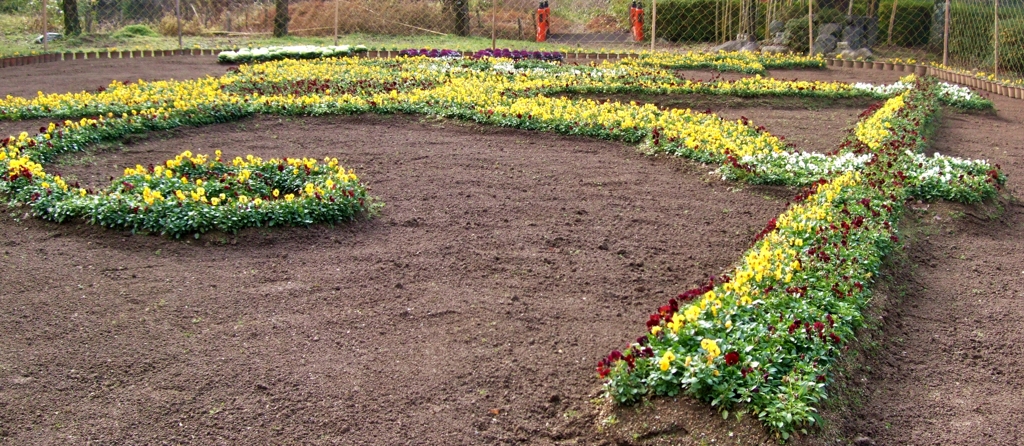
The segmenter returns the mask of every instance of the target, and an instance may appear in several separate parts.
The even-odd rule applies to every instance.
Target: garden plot
[[[742,183],[812,186],[797,196],[797,203],[770,220],[738,263],[715,269],[724,272],[671,299],[647,319],[647,334],[598,362],[597,373],[607,380],[604,391],[619,403],[632,403],[652,395],[676,395],[682,391],[726,410],[746,405],[777,439],[821,421],[814,407],[822,401],[841,347],[863,323],[863,311],[882,258],[900,241],[894,230],[905,198],[975,201],[993,196],[1006,177],[985,162],[918,155],[925,142],[924,131],[941,103],[984,105],[975,99],[962,99],[948,87],[907,77],[901,89],[866,93],[845,85],[752,79],[722,83],[682,83],[656,69],[633,66],[561,69],[535,65],[473,64],[456,67],[413,59],[409,63],[350,68],[369,77],[349,85],[330,75],[333,63],[271,65],[221,79],[175,84],[111,85],[111,92],[71,101],[55,96],[28,102],[9,101],[2,111],[9,117],[30,118],[41,114],[72,117],[98,113],[99,117],[45,129],[41,135],[4,140],[9,173],[7,194],[32,208],[32,214],[57,221],[81,218],[113,227],[181,235],[181,229],[139,223],[161,211],[192,222],[196,231],[237,229],[237,219],[258,227],[263,220],[246,220],[251,213],[269,210],[270,224],[297,224],[338,219],[306,220],[352,202],[351,189],[336,203],[334,184],[291,180],[279,202],[278,189],[252,204],[247,197],[259,184],[244,185],[249,171],[234,172],[219,163],[186,151],[167,163],[167,177],[185,186],[170,184],[152,167],[129,168],[110,190],[98,191],[67,182],[39,165],[88,141],[115,139],[144,131],[238,119],[259,112],[294,114],[406,112],[639,143],[643,153],[681,156],[718,166],[716,176]],[[790,152],[779,138],[742,120],[734,122],[706,114],[644,106],[548,98],[544,93],[684,93],[834,97],[878,95],[889,100],[865,111],[847,139],[826,156]],[[319,171],[315,160],[271,159],[266,167],[298,177]],[[574,407],[563,414],[569,425],[546,435],[557,440],[586,421]],[[558,275],[543,275],[528,267],[525,276],[546,291],[557,285]],[[397,77],[372,73],[382,68],[424,70],[396,85]],[[149,188],[176,188],[177,202],[152,193]],[[236,191],[207,199],[203,185]],[[182,174],[190,168],[220,172],[216,178]],[[547,248],[556,253],[571,237],[554,237]],[[423,222],[416,218],[402,221],[400,226],[418,228]],[[503,411],[500,407],[487,410],[495,424]],[[544,410],[563,401],[562,395],[552,395]],[[451,76],[467,79],[471,88],[450,81]],[[271,291],[290,291],[290,284],[276,284]],[[339,171],[337,177],[355,180],[355,173]],[[588,211],[581,209],[572,223],[581,223]],[[650,262],[633,262],[630,268],[649,268]],[[263,161],[233,161],[244,168]],[[607,240],[595,249],[612,251]],[[640,284],[633,291],[643,293],[652,289]],[[338,162],[326,154],[329,168]],[[245,190],[238,193],[235,174]],[[532,177],[547,188],[542,175]],[[614,252],[627,258],[629,249]],[[553,171],[551,181],[564,179]],[[110,152],[92,155],[103,160]],[[443,295],[459,296],[454,288]],[[227,234],[217,240],[232,243]],[[704,184],[720,181],[704,177]]]

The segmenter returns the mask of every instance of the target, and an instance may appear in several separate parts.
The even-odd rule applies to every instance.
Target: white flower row
[[[907,90],[913,87],[912,81],[910,82],[905,82],[902,79],[892,84],[884,85],[875,85],[868,83],[859,82],[852,85],[853,89],[886,96],[891,96]]]
[[[864,165],[872,159],[872,155],[868,154],[859,155],[848,152],[836,156],[800,151],[802,152],[775,152],[763,154],[743,156],[738,162],[751,169],[753,174],[771,183],[800,184],[805,184],[815,181],[824,176],[862,169]],[[725,179],[729,179],[732,171],[724,165],[719,171]]]
[[[935,178],[943,182],[955,181],[961,174],[981,174],[993,168],[986,160],[975,160],[946,156],[936,152],[931,158],[924,154],[907,151],[907,155],[912,157],[913,167],[906,172],[909,178],[923,181]]]
[[[965,102],[973,99],[977,99],[978,97],[970,88],[944,82],[938,83],[939,89],[939,95],[942,99],[952,103],[961,101]]]
[[[224,51],[218,54],[219,60],[223,62],[240,62],[273,60],[290,58],[303,59],[309,59],[326,57],[349,56],[357,52],[366,51],[366,47],[362,45],[352,46],[347,45],[331,46],[298,45],[300,46],[278,46],[255,48],[244,48],[237,51]]]

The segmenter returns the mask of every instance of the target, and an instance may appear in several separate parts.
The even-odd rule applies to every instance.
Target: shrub
[[[842,26],[846,24],[847,20],[847,15],[843,12],[833,8],[825,8],[815,13],[813,18],[816,26],[828,23],[834,23],[839,24]]]
[[[706,42],[714,42],[716,35],[715,12],[716,0],[681,0],[658,3],[658,36],[671,41]],[[725,3],[731,6],[732,2]]]
[[[892,44],[905,47],[923,46],[928,44],[931,30],[934,3],[927,0],[898,0],[896,8],[896,12],[893,29]],[[888,30],[892,9],[893,0],[888,0],[881,3],[878,12],[878,44],[889,42]]]
[[[1014,71],[1018,73],[1024,73],[1024,18],[1016,18],[1016,19],[1001,21],[999,29],[999,62],[1000,70],[1005,70]]]
[[[115,32],[110,36],[116,39],[130,39],[138,37],[159,37],[159,34],[146,25],[140,24],[126,26]]]
[[[805,53],[809,51],[809,39],[808,22],[806,16],[802,18],[795,18],[787,21],[785,27],[787,38],[785,44],[793,51],[799,53]]]
[[[178,21],[173,14],[167,14],[162,17],[158,25],[160,34],[167,36],[175,36],[178,32]],[[201,21],[195,16],[190,19],[180,21],[182,34],[193,36],[201,35],[206,31]]]

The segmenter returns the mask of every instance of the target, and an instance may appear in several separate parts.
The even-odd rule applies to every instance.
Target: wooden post
[[[894,28],[895,15],[896,15],[898,0],[893,0],[892,8],[888,30],[887,43],[888,47],[892,45],[892,39]]]
[[[655,51],[656,33],[656,24],[657,10],[656,6],[657,0],[652,0],[652,17],[651,40],[651,51]]]
[[[715,1],[715,42],[720,44],[720,34],[724,32],[724,28],[721,28],[722,21],[721,20],[720,5],[721,1]]]
[[[42,5],[43,27],[43,45],[44,53],[48,51],[48,19],[47,2],[46,0],[42,0]]]
[[[491,31],[492,39],[492,50],[496,48],[496,14],[497,4],[496,0],[492,0],[492,12],[491,16],[492,22],[492,33]]]
[[[813,44],[814,40],[813,31],[813,16],[812,18],[813,10],[813,0],[808,0],[808,20],[809,30],[808,28],[809,36],[809,49],[808,54],[813,57]]]
[[[993,74],[998,78],[999,68],[999,14],[998,16],[999,8],[999,0],[995,0],[994,3],[994,69]]]
[[[948,49],[950,26],[950,0],[946,0],[944,7],[944,20],[943,43],[943,57],[942,62],[943,66],[948,66]]]
[[[178,44],[179,49],[181,49],[183,45],[182,44],[182,32],[181,23],[180,4],[180,0],[175,0],[175,9],[177,30]]]
[[[338,44],[338,32],[340,4],[340,0],[335,0],[334,28],[334,45],[337,46]]]

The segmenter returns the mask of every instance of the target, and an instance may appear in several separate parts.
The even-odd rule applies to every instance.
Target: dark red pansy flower
[[[649,319],[646,324],[647,328],[649,329],[659,324],[660,322],[661,316],[658,314],[654,314],[650,315]]]
[[[736,365],[740,361],[740,356],[737,352],[733,351],[725,354],[724,358],[727,365],[730,366]]]
[[[841,338],[834,333],[830,333],[829,336],[832,341],[837,344],[841,342]]]
[[[609,361],[613,362],[622,358],[622,354],[619,350],[614,350],[609,354],[608,359]]]
[[[800,326],[801,320],[797,319],[789,326],[788,330],[790,334],[793,334]]]
[[[819,321],[815,322],[813,326],[814,330],[818,332],[819,339],[824,337],[823,331],[825,327],[823,323]]]
[[[659,308],[659,314],[661,314],[667,320],[672,313],[672,309],[670,305],[664,305],[660,307]]]

